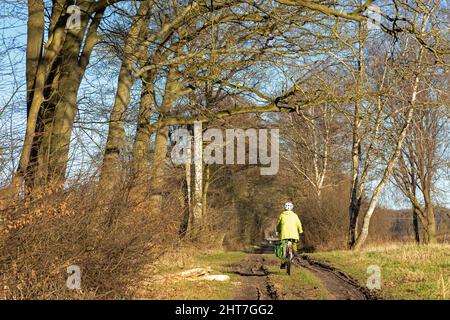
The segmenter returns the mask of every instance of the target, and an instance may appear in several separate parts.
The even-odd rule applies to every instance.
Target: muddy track
[[[366,288],[362,286],[354,279],[345,273],[324,262],[303,254],[304,255],[299,256],[294,259],[294,263],[299,266],[307,269],[317,276],[327,289],[332,299],[339,300],[375,300],[380,299]]]
[[[246,258],[237,264],[230,266],[231,271],[241,276],[238,287],[236,291],[234,299],[241,300],[277,300],[282,299],[283,294],[277,292],[269,276],[267,265],[273,263],[278,264],[278,262],[267,258],[261,253],[273,253],[273,247],[269,245],[262,248],[256,252],[247,254]],[[294,258],[294,264],[298,267],[307,269],[317,277],[323,284],[328,292],[330,300],[376,300],[381,298],[361,285],[354,279],[345,273],[326,263],[310,256],[306,254],[303,254]]]
[[[241,276],[239,287],[235,294],[234,299],[239,300],[278,300],[278,294],[270,280],[268,271],[265,265],[267,262],[263,256],[255,254],[249,254],[244,260],[237,264],[230,266],[233,272]]]

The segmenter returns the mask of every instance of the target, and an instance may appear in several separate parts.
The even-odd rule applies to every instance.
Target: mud
[[[345,273],[322,261],[313,258],[307,255],[302,255],[295,258],[294,263],[301,267],[303,267],[307,269],[317,276],[327,289],[332,299],[337,300],[377,300],[379,297],[366,288],[362,286],[354,279]]]
[[[239,300],[278,300],[278,294],[270,280],[268,270],[266,266],[268,262],[263,255],[252,254],[248,254],[245,259],[237,264],[230,266],[231,271],[241,276],[235,292],[234,299]]]
[[[311,272],[323,283],[329,294],[330,299],[337,300],[376,300],[381,299],[379,295],[360,285],[357,280],[354,279],[345,273],[330,265],[324,262],[314,258],[306,254],[298,255],[294,260],[294,265],[305,268]],[[274,249],[273,244],[263,244],[259,248],[253,252],[259,254],[268,253],[273,253]],[[282,294],[278,293],[276,298],[282,298]],[[261,262],[268,263],[264,258]],[[300,295],[304,297],[304,292]],[[257,261],[253,258],[251,259]]]

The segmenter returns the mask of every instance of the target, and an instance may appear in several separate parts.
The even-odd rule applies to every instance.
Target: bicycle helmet
[[[286,202],[284,208],[285,206],[285,210],[290,211],[292,210],[294,206],[293,206],[292,202]]]

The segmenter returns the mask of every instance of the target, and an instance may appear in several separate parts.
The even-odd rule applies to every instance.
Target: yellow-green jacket
[[[286,239],[294,239],[299,240],[299,235],[303,232],[301,223],[299,217],[292,211],[283,211],[278,219],[277,230],[280,234],[281,240]]]

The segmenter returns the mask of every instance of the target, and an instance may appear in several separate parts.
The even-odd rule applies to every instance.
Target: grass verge
[[[327,262],[357,279],[361,284],[365,285],[369,276],[366,269],[371,265],[376,265],[380,267],[381,275],[381,296],[386,299],[450,299],[450,244],[427,245],[407,244],[405,245],[393,245],[368,248],[360,251],[338,251],[315,253],[311,255],[326,262]]]

